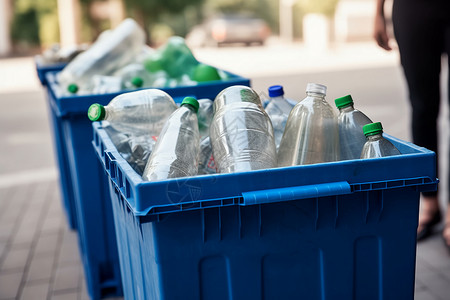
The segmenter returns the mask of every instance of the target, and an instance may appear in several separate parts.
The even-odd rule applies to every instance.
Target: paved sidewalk
[[[50,131],[45,96],[36,76],[32,59],[27,58],[0,60],[0,104],[3,108],[0,112],[0,135],[2,143],[0,153],[0,300],[18,299],[77,300],[89,299],[86,292],[84,276],[79,254],[76,233],[68,230],[66,218],[61,207],[61,201]],[[380,119],[384,118],[393,135],[406,139],[408,106],[406,101],[389,104],[389,99],[382,103],[390,111],[377,109],[380,103],[373,103],[380,95],[391,94],[399,98],[406,97],[395,53],[382,53],[368,45],[356,44],[335,49],[320,58],[307,59],[309,51],[296,44],[289,48],[272,45],[267,47],[249,48],[197,49],[196,53],[201,60],[220,66],[227,66],[229,70],[250,77],[256,90],[261,92],[274,80],[287,84],[293,89],[296,84],[300,87],[292,93],[297,97],[303,94],[304,82],[321,78],[330,83],[332,93],[341,94],[347,89],[341,85],[343,77],[354,82],[356,94],[368,93],[369,102],[362,105]],[[450,257],[443,245],[439,232],[435,236],[417,246],[416,300],[450,300]],[[237,56],[240,52],[240,61],[219,59],[221,57]],[[441,122],[444,133],[448,133],[448,124]],[[277,50],[279,56],[267,56]],[[389,84],[379,82],[380,78],[387,80]],[[366,83],[369,78],[374,79],[373,83]]]

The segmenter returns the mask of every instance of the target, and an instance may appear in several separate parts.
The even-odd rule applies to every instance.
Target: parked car
[[[204,46],[219,46],[226,44],[242,43],[249,46],[249,45],[254,44],[263,45],[270,34],[270,29],[265,21],[259,18],[252,17],[247,15],[236,14],[234,15],[226,15],[216,16],[207,20],[202,24],[196,26],[190,31],[186,37],[186,41],[188,45],[193,47]]]

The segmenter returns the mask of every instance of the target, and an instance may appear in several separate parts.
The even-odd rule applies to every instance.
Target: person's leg
[[[449,196],[448,203],[446,211],[445,224],[445,226],[443,230],[443,235],[444,241],[446,245],[449,249],[450,251],[450,193],[449,191]],[[446,28],[445,35],[445,39],[446,43],[445,44],[445,48],[447,56],[448,68],[449,74],[450,74],[450,22],[448,22]],[[448,94],[449,106],[450,104],[450,75],[449,75],[448,82]],[[450,189],[450,177],[449,175],[449,180],[447,183],[447,189]],[[449,157],[449,165],[450,163],[450,155]]]
[[[442,46],[442,29],[436,21],[434,13],[426,2],[394,1],[393,19],[395,36],[399,47],[401,62],[407,82],[411,106],[412,117],[411,122],[413,142],[418,145],[434,151],[438,156],[438,145],[437,122],[440,100],[440,75]],[[418,230],[418,240],[425,238],[432,232],[432,227],[440,222],[440,213],[437,192],[431,192],[422,194],[421,209]]]

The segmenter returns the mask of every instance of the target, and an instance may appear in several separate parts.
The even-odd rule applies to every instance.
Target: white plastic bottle
[[[156,181],[165,179],[192,176],[196,175],[198,170],[199,142],[199,135],[197,113],[199,105],[196,99],[191,97],[186,97],[179,108],[169,117],[159,137],[145,168],[142,178],[148,181]]]
[[[72,88],[71,91],[78,90],[83,91],[90,82],[93,75],[110,75],[116,70],[133,61],[134,58],[140,54],[145,43],[145,33],[133,19],[125,19],[114,29],[103,37],[99,39],[87,50],[79,55],[62,70],[58,78],[59,83],[63,91],[67,90],[69,86],[77,85],[77,89]]]
[[[112,127],[120,132],[137,136],[143,135],[158,136],[168,118],[177,108],[177,106],[171,96],[161,90],[155,89],[146,89],[122,94],[111,100],[109,104],[105,106],[95,103],[90,106],[88,112],[88,117],[93,121],[100,121],[104,120],[109,121]]]
[[[294,106],[285,99],[283,87],[280,85],[275,85],[268,88],[269,93],[270,101],[266,107],[265,110],[271,119],[274,132],[275,142],[278,150],[281,140],[286,124],[288,118],[291,111]]]
[[[389,141],[383,137],[383,128],[380,122],[364,125],[363,130],[365,137],[366,135],[367,140],[363,147],[360,157],[361,159],[376,158],[397,155],[401,154],[399,150]]]
[[[350,94],[346,96],[335,99],[335,103],[339,111],[338,121],[339,127],[340,157],[341,160],[359,159],[361,154],[362,149],[366,141],[362,128],[363,126],[372,122],[364,113],[354,108],[354,103]]]
[[[241,172],[276,167],[276,148],[273,133],[272,125],[268,116],[262,107],[260,99],[257,93],[251,88],[244,86],[232,86],[222,91],[216,98],[214,102],[214,117],[210,129],[210,135],[214,158],[219,173]]]
[[[339,159],[339,135],[337,119],[332,108],[325,100],[326,92],[326,86],[313,83],[308,83],[306,90],[307,97],[298,103],[291,112],[288,119],[278,152],[278,166],[285,166],[302,165],[335,161]]]

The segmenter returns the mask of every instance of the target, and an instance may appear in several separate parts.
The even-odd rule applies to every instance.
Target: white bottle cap
[[[323,85],[314,83],[308,83],[307,85],[306,92],[319,93],[325,95],[326,95],[327,87]]]

